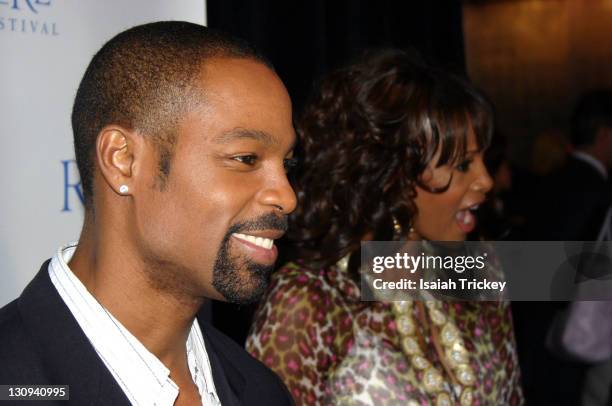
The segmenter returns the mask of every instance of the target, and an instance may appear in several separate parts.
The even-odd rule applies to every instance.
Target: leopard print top
[[[360,302],[360,288],[347,274],[335,267],[317,271],[293,263],[287,265],[274,274],[268,295],[258,310],[247,343],[247,350],[275,371],[285,382],[298,405],[434,405],[434,400],[422,386],[419,371],[412,368],[401,348],[391,307],[387,302]],[[474,405],[518,405],[524,402],[520,382],[520,376],[509,305],[502,302],[454,302],[443,304],[443,309],[462,332],[466,347],[470,353],[472,367],[477,377]],[[427,357],[440,371],[444,371],[425,326],[419,326],[420,333],[425,339]]]

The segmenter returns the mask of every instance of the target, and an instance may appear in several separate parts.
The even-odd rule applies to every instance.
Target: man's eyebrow
[[[213,143],[225,144],[233,141],[239,139],[251,139],[259,141],[267,145],[278,144],[278,140],[266,132],[257,130],[241,128],[236,128],[224,132],[213,139]]]

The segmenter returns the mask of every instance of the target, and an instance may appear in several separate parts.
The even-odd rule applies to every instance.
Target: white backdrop
[[[78,174],[74,160],[70,115],[75,92],[89,60],[105,41],[126,28],[146,22],[162,20],[182,20],[205,24],[206,20],[205,0],[0,0],[0,269],[0,307],[17,297],[45,260],[53,255],[60,245],[78,239],[83,214]]]

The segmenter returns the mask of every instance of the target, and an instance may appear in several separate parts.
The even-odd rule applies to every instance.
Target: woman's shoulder
[[[309,329],[319,330],[328,325],[334,329],[339,323],[350,325],[353,315],[357,312],[360,305],[358,288],[356,283],[346,280],[343,275],[338,276],[338,270],[333,267],[321,269],[314,269],[299,262],[293,262],[284,265],[274,274],[267,292],[260,304],[254,320],[253,331],[259,331],[267,327],[274,329],[278,326],[292,326],[297,329]],[[317,335],[312,330],[310,335]]]

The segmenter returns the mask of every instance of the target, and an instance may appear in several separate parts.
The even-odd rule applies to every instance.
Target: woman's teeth
[[[253,244],[266,249],[271,249],[274,243],[274,240],[266,238],[261,237],[257,237],[245,234],[237,233],[232,233],[235,237]]]
[[[464,224],[469,224],[472,220],[473,216],[468,208],[463,210],[461,210],[456,214],[456,218],[459,223]]]
[[[459,226],[463,232],[467,233],[471,232],[474,228],[476,223],[476,219],[473,211],[477,209],[477,206],[473,206],[466,209],[457,212],[456,217],[457,222]]]

